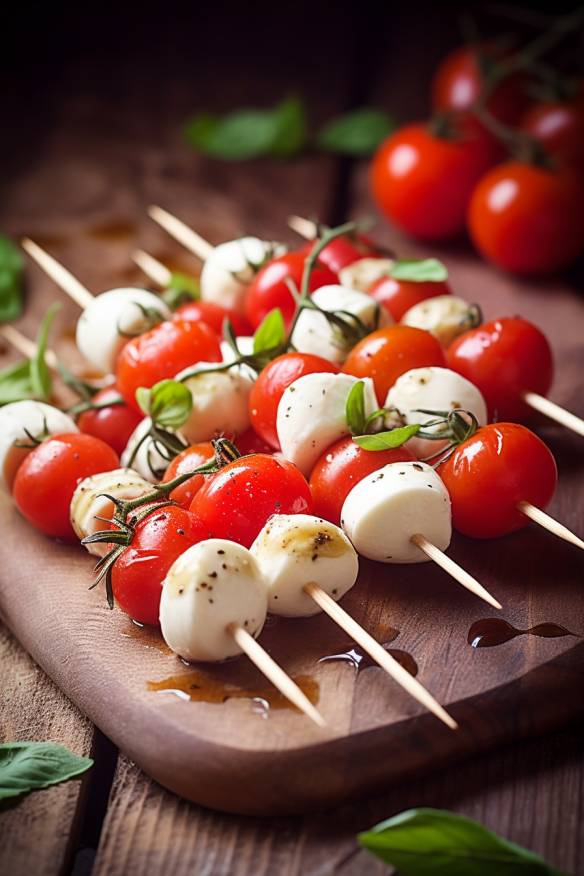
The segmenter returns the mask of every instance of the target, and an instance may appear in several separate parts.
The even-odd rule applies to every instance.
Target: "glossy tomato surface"
[[[430,298],[452,293],[447,281],[417,282],[395,279],[389,275],[376,281],[369,290],[372,297],[388,311],[395,321],[399,321],[410,308],[419,303]]]
[[[191,445],[176,456],[170,463],[162,479],[162,483],[167,483],[179,476],[193,471],[215,457],[214,445],[209,441]],[[194,476],[177,487],[170,494],[170,498],[179,504],[182,508],[188,509],[195,494],[202,485],[204,478],[202,473]]]
[[[251,426],[244,432],[236,437],[236,445],[241,455],[246,455],[254,453],[261,453],[270,455],[274,452],[274,448],[269,444],[259,435],[255,431]]]
[[[571,100],[539,103],[533,105],[521,118],[520,128],[533,137],[543,146],[547,154],[561,166],[574,167],[580,174],[584,173],[584,96],[579,96]]]
[[[236,460],[208,478],[195,495],[190,509],[206,526],[206,537],[226,538],[249,548],[271,514],[312,514],[312,500],[309,487],[301,472],[291,463],[261,453]]]
[[[517,509],[519,501],[527,501],[542,509],[549,503],[555,491],[557,476],[555,460],[550,450],[536,435],[522,425],[501,422],[483,427],[458,447],[452,455],[438,470],[450,494],[454,527],[466,535],[477,538],[491,538],[501,536],[521,528],[529,523],[529,519]]]
[[[524,391],[532,391],[545,396],[549,390],[553,379],[553,362],[551,348],[545,336],[536,326],[519,317],[509,317],[490,321],[463,334],[450,345],[446,353],[448,367],[470,380],[483,393],[489,409],[489,420],[524,420],[530,416],[531,410],[522,399]]]
[[[336,274],[345,267],[363,258],[383,256],[378,247],[367,236],[359,234],[343,235],[331,241],[319,254],[319,261]],[[316,244],[311,241],[300,250],[307,256]]]
[[[117,469],[120,464],[118,456],[109,445],[91,435],[80,433],[70,433],[48,438],[29,453],[18,469],[13,487],[13,497],[18,510],[33,526],[49,536],[70,541],[77,540],[70,521],[70,505],[73,494],[80,480],[95,474]]]
[[[100,439],[114,449],[118,455],[122,453],[136,427],[143,417],[142,413],[138,413],[134,408],[129,406],[124,402],[118,403],[121,399],[119,391],[114,387],[107,387],[97,392],[92,399],[92,404],[99,407],[81,413],[78,418],[77,424],[80,431]]]
[[[252,328],[246,318],[233,309],[227,308],[213,302],[200,300],[196,301],[190,301],[178,307],[174,315],[174,319],[205,323],[210,327],[221,337],[223,333],[223,327],[225,319],[230,320],[236,336],[246,336],[252,334]]]

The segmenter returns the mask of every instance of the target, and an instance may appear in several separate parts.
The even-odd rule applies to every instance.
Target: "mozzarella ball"
[[[142,308],[158,313],[161,320],[170,319],[171,311],[160,297],[144,289],[132,288],[120,288],[108,291],[96,296],[79,318],[76,331],[76,343],[83,356],[103,374],[114,372],[117,358],[121,349],[127,341],[127,335],[141,334],[151,328],[152,322]]]
[[[430,561],[428,557],[410,540],[413,535],[421,534],[443,551],[448,547],[451,537],[451,516],[449,495],[443,482],[431,467],[421,462],[404,462],[387,465],[358,482],[345,499],[341,514],[341,524],[358,553],[370,559],[385,563],[413,563]]]
[[[228,308],[243,312],[245,294],[249,285],[266,261],[285,252],[285,247],[275,242],[262,240],[256,237],[248,236],[225,242],[214,248],[205,262],[200,277],[201,298]]]
[[[151,437],[142,440],[151,428],[152,423],[151,419],[147,417],[140,422],[130,437],[127,445],[121,456],[121,464],[126,468],[131,468],[147,481],[155,483],[160,480],[170,461],[159,449]],[[178,432],[179,436],[183,437],[182,433]]]
[[[238,350],[242,356],[249,356],[253,355],[254,339],[252,336],[240,336],[236,339]],[[223,363],[233,362],[237,359],[235,352],[231,346],[227,341],[223,340],[221,343],[221,351]],[[239,365],[238,369],[242,375],[253,381],[257,380],[257,375],[253,368],[247,365]]]
[[[231,624],[238,624],[256,638],[263,628],[267,612],[267,591],[260,571],[255,559],[247,549],[233,542],[222,539],[209,539],[188,548],[172,565],[163,584],[160,608],[160,621],[162,634],[169,647],[182,658],[191,661],[220,661],[242,652],[227,628]]]
[[[468,302],[461,298],[448,294],[424,300],[413,306],[402,316],[400,323],[428,331],[435,336],[445,348],[457,337],[475,325],[471,318],[473,308]]]
[[[311,616],[321,611],[317,604],[303,589],[306,584],[315,583],[337,601],[355,584],[358,573],[358,557],[350,541],[340,528],[329,522],[313,516],[300,514],[296,515],[273,515],[267,522],[249,549],[257,561],[267,587],[268,597],[268,609],[272,614],[286,616]]]
[[[346,402],[351,389],[359,380],[354,376],[345,374],[315,373],[302,376],[285,389],[278,406],[276,424],[278,438],[283,456],[297,466],[305,476],[309,475],[317,460],[327,447],[350,432],[346,417]],[[366,417],[378,409],[373,382],[370,378],[364,378],[364,404]]]
[[[132,469],[123,468],[101,473],[85,478],[78,485],[71,500],[70,516],[73,529],[80,540],[96,532],[106,528],[103,520],[98,520],[97,517],[111,519],[115,511],[114,503],[105,494],[121,499],[135,499],[152,491],[152,485]],[[105,556],[112,546],[105,542],[86,545],[88,552],[97,556]]]
[[[191,392],[193,404],[189,419],[181,428],[181,433],[191,445],[227,434],[242,434],[250,425],[248,400],[253,384],[244,366],[237,366],[221,372],[213,371],[217,363],[198,363],[195,369],[201,373],[183,380],[183,377],[194,369],[187,369],[177,375],[175,379],[182,382]]]
[[[0,409],[0,487],[10,493],[19,466],[34,446],[31,438],[42,436],[78,432],[78,429],[73,419],[55,407],[42,402],[30,400],[24,400],[7,404]]]
[[[313,309],[305,308],[299,315],[291,340],[294,347],[298,352],[317,355],[340,365],[344,361],[353,346],[338,329],[334,327],[324,315]],[[329,312],[336,311],[345,311],[354,315],[371,330],[388,324],[391,320],[389,313],[367,294],[339,285],[327,285],[316,290],[311,298],[321,309]],[[349,326],[353,324],[349,317],[340,315]]]
[[[364,292],[368,291],[374,282],[388,275],[395,261],[389,258],[380,258],[366,257],[357,260],[343,268],[339,271],[339,277],[340,281],[343,286]]]
[[[436,418],[432,415],[419,413],[417,409],[448,411],[461,408],[474,414],[481,426],[487,423],[487,409],[485,401],[478,388],[467,379],[450,369],[432,366],[424,368],[413,369],[404,373],[389,390],[384,407],[396,408],[406,424],[425,423]],[[409,450],[421,459],[432,456],[448,445],[448,439],[440,440],[425,439],[415,436],[406,443]],[[436,426],[429,429],[435,434],[440,434],[441,426]]]

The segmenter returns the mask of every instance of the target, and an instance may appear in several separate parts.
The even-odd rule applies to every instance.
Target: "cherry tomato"
[[[547,154],[562,166],[570,166],[582,173],[584,172],[584,96],[580,95],[572,100],[539,103],[532,106],[521,118],[520,129],[534,137],[544,148]]]
[[[194,470],[215,457],[214,446],[210,441],[192,445],[181,452],[171,461],[162,479],[162,483],[166,483],[181,475]],[[202,485],[204,480],[204,475],[200,474],[194,476],[173,490],[170,494],[170,498],[179,504],[182,508],[188,509],[195,494]]]
[[[384,257],[377,245],[366,236],[358,233],[350,235],[343,235],[331,241],[319,254],[319,261],[336,274],[345,267],[360,259],[370,257]],[[300,250],[305,256],[309,255],[317,241],[310,241]]]
[[[186,549],[205,539],[205,528],[194,514],[177,506],[168,506],[152,512],[136,525],[130,544],[116,560],[112,567],[112,586],[114,598],[121,610],[140,623],[158,626],[160,601],[163,582],[172,564]]]
[[[18,469],[13,487],[13,498],[18,509],[29,522],[43,533],[53,537],[72,541],[77,539],[70,521],[70,506],[72,497],[79,481],[89,476],[119,468],[119,458],[112,448],[103,441],[90,435],[81,433],[72,433],[54,436],[45,440],[30,452]]]
[[[509,161],[493,169],[484,176],[474,191],[469,208],[469,229],[474,242],[482,255],[504,270],[523,275],[551,273],[565,268],[584,249],[584,181],[571,170],[554,171],[515,161]]]
[[[430,333],[421,329],[403,325],[391,325],[369,334],[353,348],[344,364],[343,371],[360,378],[369,377],[373,379],[378,400],[383,403],[389,389],[403,373],[415,368],[433,366],[445,367],[445,358],[441,345]]]
[[[97,409],[93,408],[80,414],[77,421],[77,425],[81,432],[92,435],[102,440],[115,450],[119,456],[123,452],[132,434],[143,416],[123,402],[108,405],[108,402],[117,402],[120,398],[120,392],[114,387],[106,387],[95,394],[92,399],[92,404],[101,406]]]
[[[517,509],[518,502],[527,501],[543,509],[552,498],[557,483],[557,470],[553,454],[536,435],[521,425],[503,422],[480,428],[473,436],[462,443],[438,470],[450,494],[453,524],[458,531],[475,538],[491,538],[501,536],[523,527],[529,523],[529,519]]]
[[[258,272],[248,289],[245,301],[245,309],[246,315],[253,328],[257,328],[267,314],[274,308],[280,308],[286,324],[290,323],[295,311],[294,299],[285,281],[292,280],[298,289],[300,288],[307,255],[301,251],[293,251],[272,259]],[[338,276],[322,263],[318,262],[311,274],[309,289],[313,292],[320,287],[331,284],[338,284]]]
[[[280,449],[276,426],[277,410],[281,398],[286,388],[296,380],[306,374],[326,372],[335,373],[339,370],[336,365],[323,358],[310,354],[291,352],[277,357],[262,370],[251,391],[249,399],[249,408],[251,423],[254,430],[273,449]]]
[[[129,341],[120,352],[117,363],[117,385],[126,402],[135,409],[139,410],[135,397],[136,388],[142,387],[150,387],[163,379],[175,377],[180,371],[201,361],[218,362],[222,360],[219,338],[215,332],[203,322],[194,322],[178,319],[161,323],[148,332]]]
[[[481,138],[467,133],[454,139],[437,136],[425,124],[412,124],[397,131],[382,143],[373,159],[370,170],[372,192],[379,208],[391,220],[410,234],[423,240],[443,240],[457,235],[464,230],[467,208],[473,189],[480,178],[493,162],[492,148]]]
[[[262,454],[250,455],[228,464],[217,473],[208,477],[195,495],[190,509],[205,524],[207,537],[216,537],[228,539],[249,547],[272,514],[312,514],[312,500],[309,487],[301,472],[292,463]]]
[[[531,410],[522,400],[522,394],[529,390],[545,396],[549,390],[553,379],[553,362],[551,348],[543,333],[534,325],[519,317],[509,317],[488,322],[463,334],[450,345],[446,353],[448,366],[470,380],[481,392],[487,402],[490,420],[523,420],[529,417]]]
[[[186,303],[177,308],[174,315],[175,319],[197,322],[203,321],[214,330],[221,337],[223,333],[223,325],[226,318],[230,320],[236,336],[247,336],[252,334],[252,328],[248,321],[236,311],[208,301],[193,301]]]
[[[417,282],[395,279],[389,275],[374,282],[369,291],[373,298],[385,307],[396,322],[412,307],[420,302],[430,298],[452,293],[447,281]]]
[[[408,461],[413,461],[417,458],[405,447],[378,451],[368,451],[358,446],[351,437],[346,437],[330,446],[316,463],[311,473],[309,482],[313,498],[315,515],[326,519],[339,526],[342,507],[348,494],[355,485],[369,474],[390,463]]]
[[[274,448],[268,443],[250,427],[235,439],[237,448],[242,455],[246,455],[254,453],[271,454],[274,452]]]

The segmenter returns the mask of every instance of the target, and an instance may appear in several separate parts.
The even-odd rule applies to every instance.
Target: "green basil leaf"
[[[358,435],[354,436],[353,441],[364,449],[371,451],[377,451],[397,448],[401,446],[421,429],[421,424],[413,424],[407,426],[395,428],[395,429],[374,434],[368,435]]]
[[[191,392],[184,384],[177,381],[168,379],[155,384],[150,390],[143,387],[136,389],[136,400],[143,411],[152,418],[154,424],[163,429],[178,429],[186,422],[192,410],[193,402]]]
[[[442,282],[448,279],[448,271],[445,265],[439,260],[435,258],[429,258],[418,260],[396,260],[393,265],[390,271],[390,276],[395,279],[413,282]]]
[[[195,277],[178,272],[172,272],[171,277],[166,290],[162,293],[162,297],[166,304],[173,310],[182,304],[192,300],[198,300],[200,296],[200,288],[198,280]]]
[[[30,360],[24,360],[1,371],[0,372],[0,405],[3,405],[18,401],[29,399],[34,395],[30,372]]]
[[[306,116],[303,103],[298,96],[291,96],[276,106],[273,111],[274,137],[271,148],[270,155],[282,158],[287,158],[299,153],[306,143],[307,131]]]
[[[7,322],[15,319],[22,313],[22,293],[23,261],[20,251],[8,237],[0,235],[0,322]]]
[[[346,420],[351,434],[360,434],[364,432],[366,422],[364,396],[364,381],[358,381],[351,389],[347,398],[345,412]]]
[[[0,744],[0,799],[15,797],[33,790],[45,788],[80,775],[93,765],[93,759],[78,756],[63,746],[49,742],[14,742]]]
[[[319,132],[316,139],[317,145],[324,150],[347,155],[358,156],[368,156],[372,154],[383,140],[395,128],[395,123],[392,117],[384,111],[372,108],[362,108],[357,110],[341,115],[327,123]]]
[[[57,312],[60,308],[60,304],[56,302],[49,307],[49,308],[41,324],[37,337],[37,350],[35,355],[30,362],[30,374],[34,397],[44,401],[48,400],[50,396],[52,387],[52,377],[51,372],[45,360],[46,350],[49,332],[54,319]]]
[[[253,343],[253,351],[254,355],[280,347],[284,342],[286,338],[286,329],[282,313],[280,308],[275,308],[266,315],[254,334]]]
[[[450,876],[507,876],[562,876],[538,855],[496,835],[475,821],[450,812],[426,808],[404,811],[366,832],[358,834],[358,842],[371,853],[396,869],[404,876],[433,876],[438,873]]]
[[[149,417],[150,413],[151,399],[152,393],[151,389],[144,387],[139,387],[134,394],[138,405],[145,415]]]

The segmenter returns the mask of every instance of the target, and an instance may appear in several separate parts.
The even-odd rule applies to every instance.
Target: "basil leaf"
[[[30,373],[30,360],[24,360],[1,371],[0,372],[0,406],[14,402],[32,398],[34,396]]]
[[[396,260],[390,270],[390,276],[398,280],[403,280],[413,282],[444,282],[448,277],[448,271],[445,265],[439,260],[435,258],[429,258],[418,260]]]
[[[37,350],[35,355],[30,362],[30,377],[33,390],[33,395],[37,398],[46,401],[50,397],[52,386],[52,379],[51,372],[45,360],[45,356],[49,332],[57,311],[61,308],[57,302],[50,306],[41,324],[37,338]]]
[[[348,395],[346,403],[345,413],[347,424],[351,433],[359,435],[365,431],[366,416],[365,415],[364,392],[364,381],[358,381],[351,389]]]
[[[369,156],[374,152],[382,141],[395,128],[395,123],[391,116],[384,111],[372,108],[363,108],[341,115],[327,123],[317,135],[316,142],[319,147],[327,151],[354,156]]]
[[[368,435],[358,435],[353,438],[353,441],[365,450],[373,451],[377,451],[397,448],[401,446],[421,429],[421,424],[413,424],[407,426],[395,428],[395,429],[374,434]]]
[[[22,293],[23,261],[20,251],[8,237],[0,235],[0,322],[7,322],[15,319],[22,313]]]
[[[433,876],[438,873],[450,876],[520,876],[562,876],[559,872],[546,863],[540,856],[496,835],[475,821],[450,812],[426,808],[405,811],[359,835],[358,842],[371,853],[396,869],[404,876]]]
[[[299,97],[291,96],[276,106],[273,112],[274,136],[270,154],[277,157],[284,158],[291,157],[301,151],[306,142],[307,136],[306,116],[303,104]]]
[[[138,404],[144,413],[150,416],[154,424],[164,429],[178,429],[186,422],[191,412],[193,403],[191,392],[184,384],[177,381],[168,379],[159,382],[150,389],[143,387],[138,388],[135,395]]]
[[[0,800],[18,796],[33,790],[44,788],[67,780],[83,773],[93,765],[93,759],[78,756],[63,746],[49,742],[15,742],[0,744]]]
[[[282,313],[280,308],[275,308],[266,315],[254,334],[253,343],[253,354],[256,355],[260,353],[280,347],[284,342],[286,338],[286,329]]]

